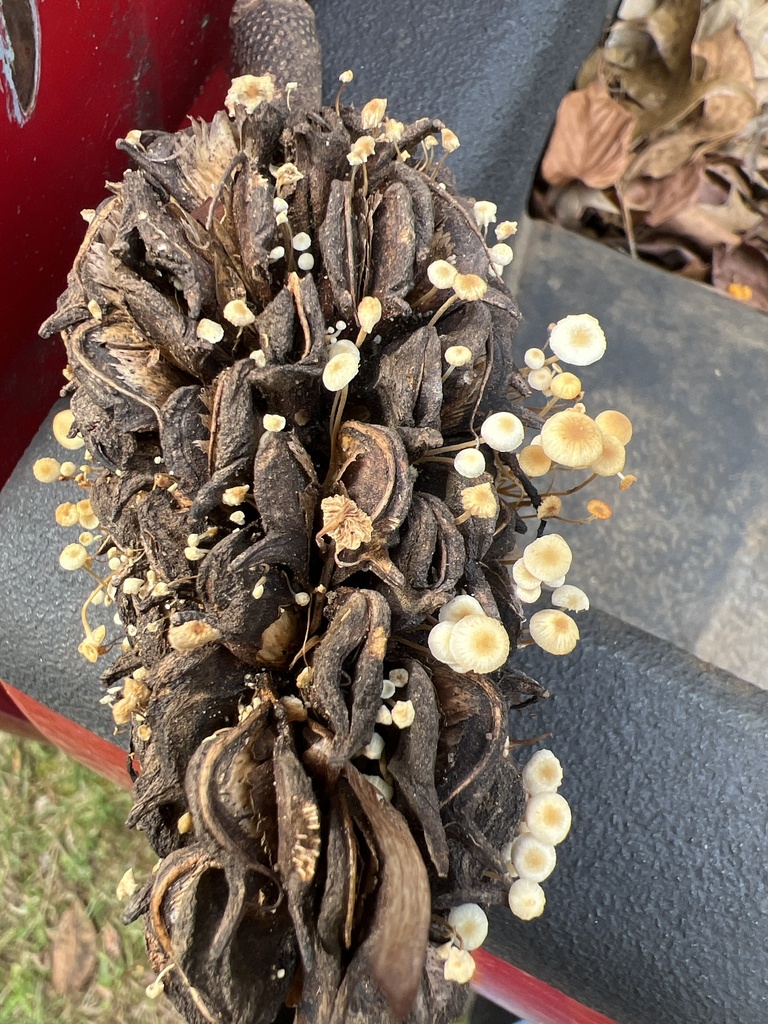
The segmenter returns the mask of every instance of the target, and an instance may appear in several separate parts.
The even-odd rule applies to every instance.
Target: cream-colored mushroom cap
[[[450,366],[457,367],[468,365],[473,359],[472,351],[467,346],[459,345],[454,346],[450,346],[445,350],[444,355],[445,360]]]
[[[533,347],[527,350],[524,354],[524,359],[525,365],[531,369],[539,369],[545,366],[546,356],[542,349]]]
[[[439,612],[439,622],[456,622],[468,615],[484,615],[484,610],[477,599],[469,595],[462,594],[455,597],[442,606]]]
[[[496,221],[497,205],[489,201],[476,201],[473,207],[473,211],[476,222],[480,228],[486,228],[492,223]]]
[[[589,609],[589,600],[585,592],[576,586],[570,585],[564,585],[555,589],[552,595],[552,603],[555,607],[564,609],[574,612],[585,611]]]
[[[468,479],[473,479],[479,476],[485,471],[486,467],[485,457],[478,449],[470,448],[458,452],[454,459],[454,468],[458,474]]]
[[[481,435],[483,439],[492,449],[502,452],[512,452],[521,445],[524,439],[525,429],[521,420],[514,413],[504,412],[492,413],[485,419],[481,427]]]
[[[505,267],[511,263],[513,259],[513,251],[510,246],[503,242],[499,242],[493,246],[489,250],[492,262],[498,266]]]
[[[371,333],[376,325],[381,320],[382,312],[382,306],[380,300],[374,296],[366,296],[361,300],[357,310],[358,319],[361,327],[366,333]]]
[[[542,842],[529,833],[517,837],[512,843],[510,857],[512,864],[520,878],[540,883],[550,876],[556,865],[556,853],[554,845]]]
[[[531,370],[528,376],[528,381],[529,385],[533,390],[540,391],[547,391],[552,382],[552,372],[548,367],[544,366],[539,369]]]
[[[463,488],[460,493],[460,500],[465,513],[483,519],[496,519],[499,508],[497,496],[490,481]]]
[[[556,845],[565,839],[570,829],[572,818],[569,803],[558,793],[546,792],[531,796],[527,804],[525,814],[525,821],[532,836],[544,843]]]
[[[626,446],[632,438],[633,430],[631,421],[626,415],[617,410],[606,410],[595,416],[595,421],[604,434],[610,434],[620,441],[621,444]]]
[[[458,136],[450,129],[444,127],[441,131],[441,140],[444,150],[448,153],[454,152],[461,145]]]
[[[625,463],[625,447],[613,434],[603,433],[603,449],[601,455],[591,463],[589,468],[599,476],[606,477],[615,475],[623,470]]]
[[[518,878],[509,889],[508,900],[510,909],[515,916],[522,920],[526,921],[534,919],[543,913],[547,901],[542,887],[536,882],[526,879]]]
[[[447,289],[452,287],[458,272],[455,266],[444,260],[440,259],[434,261],[427,266],[427,275],[430,282],[436,289]]]
[[[467,615],[454,624],[450,637],[450,649],[453,662],[461,666],[464,671],[473,671],[481,674],[494,671],[504,665],[509,655],[510,645],[509,637],[506,630],[500,621],[485,615]]]
[[[454,930],[465,950],[471,951],[480,947],[487,937],[489,926],[487,916],[480,906],[474,903],[465,903],[454,908],[449,912],[448,923]]]
[[[530,572],[527,568],[523,559],[519,558],[512,566],[512,575],[515,582],[518,586],[529,589],[540,587],[541,580]]]
[[[84,446],[84,439],[79,434],[72,438],[68,436],[69,431],[73,424],[74,420],[74,416],[71,409],[62,409],[54,417],[52,425],[52,431],[55,438],[61,446],[68,450],[76,450]]]
[[[578,397],[582,391],[582,383],[579,377],[569,371],[553,376],[550,386],[550,390],[554,396],[566,400],[572,400]]]
[[[255,314],[251,311],[243,300],[239,299],[235,299],[228,302],[225,306],[223,312],[223,317],[236,327],[244,327],[253,323],[256,319]]]
[[[214,321],[207,318],[202,318],[199,322],[196,329],[196,334],[199,339],[215,344],[220,341],[224,335],[224,331],[222,326]]]
[[[342,390],[358,373],[360,358],[347,351],[343,350],[332,355],[324,369],[322,377],[323,384],[329,391],[334,392]],[[336,346],[332,344],[330,348],[332,353]]]
[[[452,946],[448,951],[444,967],[444,978],[448,981],[452,981],[462,984],[467,984],[474,975],[476,965],[470,951]]]
[[[452,286],[454,291],[459,298],[466,301],[475,301],[483,297],[487,291],[488,287],[487,283],[480,276],[473,274],[465,274],[457,273],[453,281]]]
[[[225,105],[230,116],[234,116],[236,105],[242,105],[248,114],[252,114],[261,102],[271,102],[274,97],[275,91],[274,77],[272,75],[258,76],[247,74],[232,79],[230,88],[225,98]]]
[[[179,652],[188,652],[215,641],[221,636],[220,631],[202,620],[190,620],[182,624],[170,627],[168,631],[168,642],[173,649]]]
[[[573,468],[583,468],[591,465],[602,453],[604,435],[594,420],[585,414],[574,409],[566,409],[553,415],[545,421],[541,431],[541,446],[548,457],[561,465]]]
[[[543,476],[547,474],[551,468],[552,462],[543,450],[540,444],[536,445],[532,444],[520,450],[518,457],[518,461],[521,471],[531,478],[535,478]]]
[[[522,770],[522,779],[523,787],[529,795],[537,795],[543,792],[556,792],[562,783],[563,772],[561,763],[551,750],[543,749],[533,754]]]
[[[87,563],[89,558],[88,553],[85,547],[78,543],[72,543],[65,546],[61,552],[59,558],[60,567],[69,571],[73,571],[83,567]]]
[[[580,636],[578,627],[572,618],[563,612],[555,609],[544,609],[534,614],[529,623],[529,628],[531,637],[537,645],[550,654],[561,656],[569,653],[575,648]]]
[[[515,586],[515,594],[521,603],[535,604],[540,599],[542,591],[541,585],[540,584],[532,588],[525,588],[518,585]]]
[[[59,461],[53,458],[46,457],[36,460],[33,466],[33,474],[38,481],[44,483],[48,483],[57,482],[61,475],[61,467]]]
[[[597,319],[589,314],[568,315],[556,323],[549,336],[549,344],[553,353],[564,362],[579,366],[590,365],[601,358],[606,349],[606,339]]]
[[[572,553],[570,547],[563,537],[558,534],[547,534],[527,544],[522,556],[525,567],[531,575],[541,582],[548,582],[558,579],[569,571],[572,561]]]
[[[428,635],[428,646],[431,653],[437,660],[447,664],[453,660],[450,648],[450,639],[454,624],[452,620],[444,620],[438,622],[430,631]]]

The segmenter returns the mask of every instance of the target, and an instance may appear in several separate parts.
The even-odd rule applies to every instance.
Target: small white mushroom
[[[542,749],[533,754],[522,770],[522,780],[523,786],[529,795],[537,795],[544,792],[556,792],[562,783],[563,771],[559,759],[549,749]]]
[[[480,947],[486,940],[489,926],[487,916],[480,906],[474,903],[465,903],[454,908],[449,912],[448,923],[454,930],[464,950],[471,951]]]
[[[527,879],[517,879],[509,889],[508,900],[510,909],[515,916],[522,920],[526,921],[534,919],[543,913],[546,902],[544,891],[538,883]]]
[[[520,878],[540,883],[550,876],[556,865],[556,853],[554,845],[540,841],[531,834],[517,836],[511,846],[510,858],[515,869]]]
[[[564,362],[579,366],[590,365],[601,358],[606,348],[606,339],[597,319],[589,314],[568,315],[556,323],[549,336],[549,344],[553,353]]]
[[[481,435],[483,439],[492,449],[502,452],[508,452],[513,451],[521,445],[524,439],[525,428],[521,420],[514,414],[507,412],[492,413],[486,418],[481,427]]]
[[[527,803],[524,820],[532,835],[544,843],[556,845],[563,841],[570,830],[572,817],[570,807],[564,797],[558,793],[546,792],[531,797]]]

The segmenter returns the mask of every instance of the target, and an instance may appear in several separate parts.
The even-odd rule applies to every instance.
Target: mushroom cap
[[[548,582],[559,579],[569,571],[572,561],[572,553],[570,547],[563,537],[558,534],[546,534],[527,545],[522,556],[525,567],[531,575],[541,582]]]
[[[358,305],[357,313],[360,326],[367,333],[371,333],[376,325],[381,320],[382,312],[382,308],[381,301],[374,296],[365,296]]]
[[[444,357],[447,363],[451,366],[457,367],[469,364],[473,359],[472,351],[467,346],[461,345],[456,345],[447,347],[444,353]]]
[[[543,792],[556,792],[562,782],[563,772],[561,763],[551,750],[541,749],[532,756],[522,769],[522,780],[523,786],[529,795],[537,795]]]
[[[528,349],[524,354],[524,359],[525,365],[531,369],[539,369],[545,366],[546,356],[543,350],[539,348],[534,347]]]
[[[557,845],[565,839],[570,829],[572,818],[570,806],[563,796],[555,792],[545,792],[531,796],[527,804],[525,814],[525,821],[533,837],[546,844]]]
[[[520,602],[532,604],[537,602],[541,596],[541,585],[530,588],[526,588],[516,585],[515,589],[515,593]]]
[[[275,83],[272,75],[256,76],[248,74],[232,78],[229,90],[225,98],[225,106],[230,116],[234,116],[236,105],[243,106],[247,114],[252,114],[261,102],[271,102],[275,93]]]
[[[578,627],[572,618],[563,612],[555,609],[544,609],[534,614],[529,623],[530,636],[538,646],[549,653],[559,656],[569,653],[575,648],[580,636]]]
[[[265,414],[262,420],[262,423],[265,430],[269,432],[280,432],[286,427],[286,418],[277,414]]]
[[[208,318],[202,318],[198,323],[196,330],[196,336],[200,339],[214,344],[220,341],[224,335],[224,330],[222,326],[216,322]]]
[[[363,129],[372,129],[378,127],[384,117],[387,106],[387,98],[373,98],[364,105],[361,110],[361,121]]]
[[[518,837],[511,843],[510,858],[513,866],[521,879],[526,879],[539,883],[543,881],[551,875],[556,865],[556,853],[554,845],[542,842],[529,833]]]
[[[471,951],[480,947],[487,937],[489,924],[486,914],[478,904],[472,903],[465,903],[454,908],[449,912],[448,923],[455,931],[465,950]]]
[[[453,657],[450,648],[450,639],[454,624],[455,622],[447,619],[438,622],[430,631],[428,635],[428,647],[433,656],[439,661],[447,664],[453,661]]]
[[[488,227],[492,223],[496,221],[497,205],[489,201],[476,201],[473,207],[473,212],[477,225],[482,228]]]
[[[202,620],[189,620],[179,625],[170,627],[168,631],[168,643],[176,652],[189,652],[214,641],[220,637],[220,631]]]
[[[454,152],[461,145],[458,136],[450,129],[444,127],[441,131],[441,140],[444,150],[448,153]]]
[[[469,595],[462,594],[457,596],[443,605],[439,612],[439,621],[454,623],[468,615],[484,615],[484,610],[477,599]]]
[[[466,984],[470,981],[474,974],[476,966],[475,962],[469,951],[452,946],[448,951],[444,967],[444,977],[446,981],[452,981],[461,984]]]
[[[71,543],[64,547],[59,556],[59,563],[62,568],[69,571],[73,571],[83,567],[87,562],[89,557],[86,549],[82,544],[76,543]]]
[[[330,392],[338,392],[348,385],[358,372],[360,359],[358,354],[356,358],[351,352],[343,350],[332,355],[324,369],[322,377],[323,384]],[[332,352],[337,347],[333,344],[330,348]]]
[[[487,482],[463,488],[460,493],[462,508],[471,515],[483,519],[496,519],[499,510],[498,499],[491,483]]]
[[[71,409],[62,409],[53,417],[52,430],[53,434],[58,443],[67,450],[76,450],[84,446],[85,442],[81,435],[77,435],[73,438],[68,436],[69,431],[73,424],[74,420],[74,416]]]
[[[509,265],[513,259],[513,251],[510,246],[503,242],[499,242],[493,246],[489,250],[492,262],[498,266],[505,267]]]
[[[405,729],[412,725],[415,718],[415,709],[412,700],[398,700],[392,705],[391,709],[392,723],[400,729]],[[391,683],[394,691],[394,683]]]
[[[598,520],[606,520],[612,517],[613,511],[610,505],[606,502],[600,499],[592,499],[587,502],[587,511]]]
[[[520,446],[524,440],[525,430],[523,423],[517,416],[509,412],[500,412],[492,414],[485,419],[481,427],[481,435],[483,439],[492,449],[502,452],[511,452]]]
[[[510,641],[506,630],[501,622],[488,616],[471,614],[463,617],[453,625],[449,640],[452,661],[461,666],[463,671],[473,671],[480,674],[494,671],[504,665],[509,655]]]
[[[550,518],[558,515],[562,509],[562,500],[557,494],[545,494],[537,510],[537,517],[542,520]]]
[[[603,433],[611,435],[620,441],[622,445],[627,445],[631,439],[633,434],[633,428],[630,419],[624,414],[617,410],[606,410],[595,416],[595,421]]]
[[[309,249],[312,243],[311,236],[306,232],[301,231],[295,234],[292,239],[292,246],[295,251],[303,252]]]
[[[508,900],[510,909],[515,916],[526,922],[542,915],[545,907],[546,899],[543,889],[538,883],[528,879],[518,878],[509,889]]]
[[[474,448],[462,449],[457,453],[454,459],[454,467],[457,473],[462,476],[469,479],[473,479],[485,473],[486,465],[485,457],[480,450]]]
[[[533,390],[540,391],[546,391],[551,385],[553,377],[552,372],[548,367],[545,366],[538,369],[532,369],[528,376],[528,383]]]
[[[518,462],[521,469],[529,478],[534,478],[543,476],[547,474],[551,468],[552,464],[550,459],[543,450],[540,444],[532,444],[520,450],[518,457]]]
[[[36,460],[33,466],[33,474],[36,480],[42,483],[50,483],[58,481],[61,475],[61,469],[59,461],[53,458],[46,457]]]
[[[613,435],[604,432],[603,437],[603,450],[601,454],[589,467],[593,472],[602,477],[614,476],[623,470],[625,463],[625,449],[622,443]]]
[[[550,389],[553,395],[564,400],[572,400],[577,398],[582,392],[582,383],[579,377],[569,372],[565,372],[554,376],[550,385]]]
[[[455,266],[442,259],[438,259],[429,264],[427,268],[427,276],[431,284],[439,290],[451,288],[458,272]]]
[[[585,611],[589,609],[589,600],[585,592],[576,586],[570,585],[564,585],[555,589],[552,595],[552,603],[555,607],[564,609],[574,612]]]
[[[241,299],[233,299],[224,306],[223,315],[226,320],[234,326],[239,327],[244,327],[253,323],[256,318],[254,313],[250,310],[245,302]]]
[[[517,233],[518,227],[518,223],[515,221],[503,221],[499,223],[495,229],[495,235],[498,240],[503,240]]]
[[[487,282],[477,274],[465,274],[457,273],[453,281],[452,286],[454,291],[459,298],[465,301],[475,301],[483,297],[487,291],[488,287]]]
[[[533,589],[540,586],[541,580],[536,576],[532,574],[526,566],[523,558],[519,558],[512,566],[512,575],[515,582],[518,586],[528,589]]]
[[[589,314],[576,314],[567,316],[556,323],[549,336],[549,344],[553,353],[564,362],[579,366],[590,365],[601,358],[606,349],[606,339],[598,320]]]
[[[553,415],[545,421],[541,431],[541,446],[548,457],[561,465],[573,468],[584,468],[591,465],[600,455],[603,449],[604,435],[594,420],[585,414],[574,409],[566,409]]]

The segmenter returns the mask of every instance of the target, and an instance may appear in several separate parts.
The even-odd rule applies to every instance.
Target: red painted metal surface
[[[578,1002],[557,989],[483,950],[479,949],[472,954],[478,966],[471,986],[481,995],[533,1024],[617,1024],[612,1019]]]
[[[124,788],[130,788],[131,784],[127,771],[125,752],[76,723],[33,699],[7,683],[0,681],[0,690],[4,690],[18,711],[34,729],[35,733],[31,738],[43,738],[76,760]]]
[[[39,325],[53,310],[85,228],[79,210],[97,205],[105,195],[104,181],[121,177],[126,158],[115,149],[115,139],[136,127],[176,129],[196,99],[212,67],[224,61],[229,45],[227,22],[232,0],[82,0],[60,3],[37,0],[0,0],[0,46],[9,47],[7,24],[14,12],[36,13],[39,33],[17,49],[26,60],[39,59],[39,79],[36,99],[26,119],[14,107],[12,80],[0,78],[5,103],[0,106],[0,271],[3,316],[0,337],[0,405],[4,443],[0,449],[0,487],[5,480],[57,396],[62,383],[63,350],[58,338],[44,342],[36,336]]]

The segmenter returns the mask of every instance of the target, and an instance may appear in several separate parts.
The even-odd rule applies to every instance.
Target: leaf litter
[[[711,284],[719,291],[768,312],[768,149],[766,145],[768,86],[768,5],[759,0],[624,0],[601,46],[592,53],[580,71],[575,89],[562,100],[552,135],[543,159],[532,205],[534,214],[650,261],[678,275]]]

